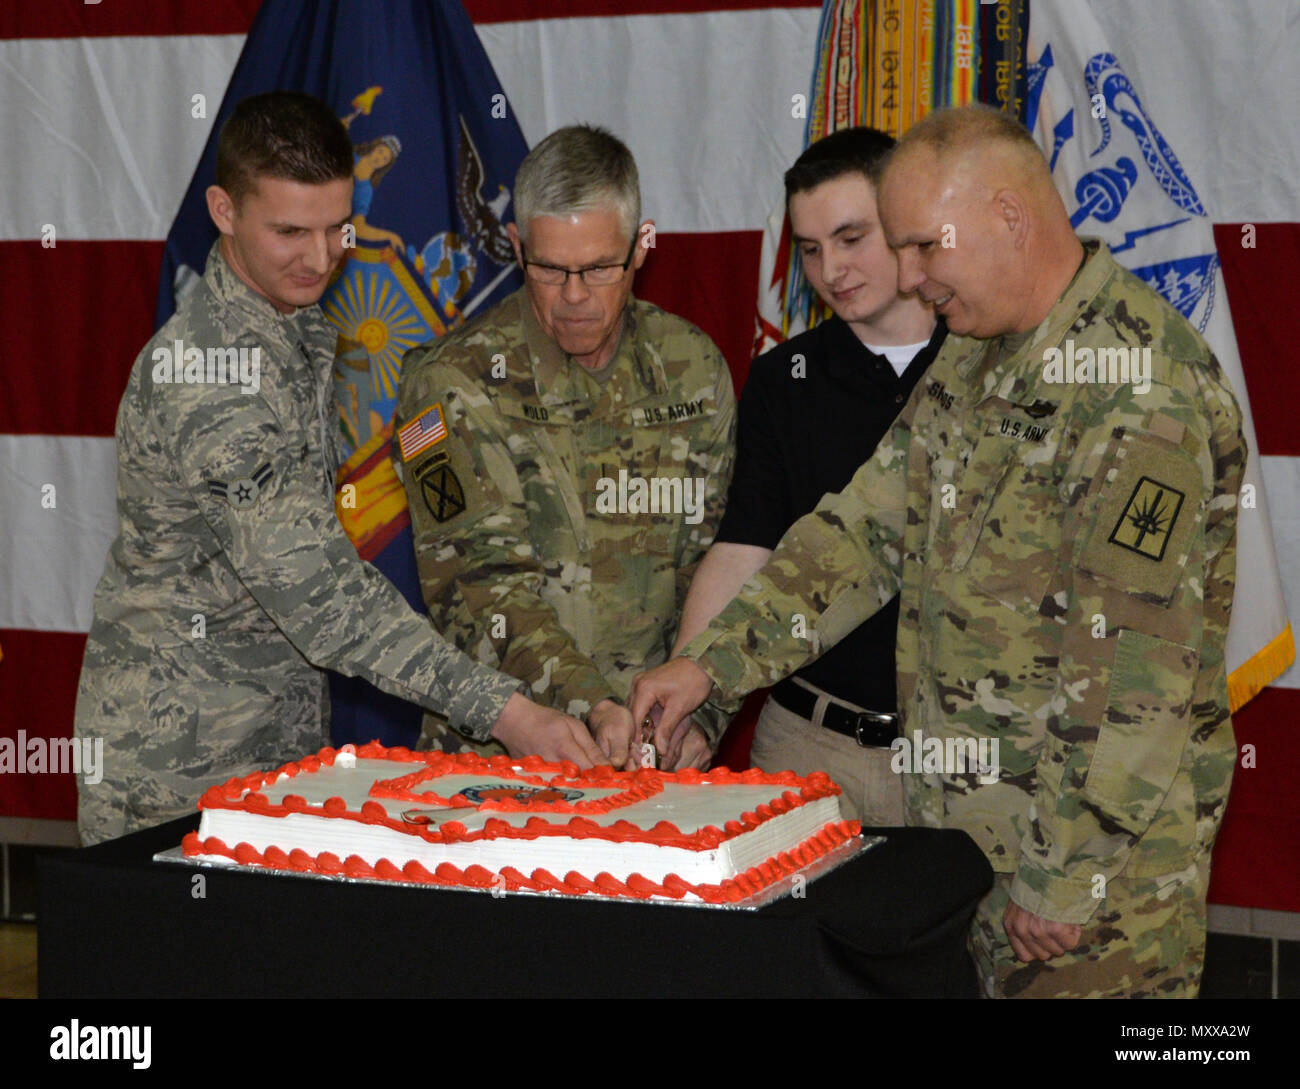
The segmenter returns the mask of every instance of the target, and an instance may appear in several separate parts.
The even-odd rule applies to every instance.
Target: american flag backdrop
[[[69,737],[92,591],[115,528],[113,420],[131,362],[152,331],[162,250],[259,0],[178,0],[165,4],[48,0],[0,9],[0,145],[6,150],[0,216],[0,737]],[[781,193],[780,176],[800,150],[805,123],[791,102],[809,91],[821,5],[726,0],[468,0],[465,4],[529,146],[560,125],[585,119],[609,126],[629,143],[640,166],[645,214],[656,221],[655,247],[638,281],[638,294],[700,325],[717,340],[742,386],[752,342],[762,231]],[[1300,26],[1280,1],[1086,0],[1109,43],[1197,189],[1213,227],[1250,396],[1278,560],[1294,629],[1300,616],[1300,370],[1294,365],[1300,315],[1289,296],[1300,273]],[[1215,862],[1214,902],[1300,911],[1300,820],[1290,796],[1299,769],[1300,673],[1294,667],[1236,715],[1239,740],[1255,747],[1254,768],[1239,770]],[[71,778],[0,773],[0,838],[46,837],[75,813]],[[1035,0],[1034,6],[1070,7],[1085,0]],[[428,419],[413,441],[433,441]]]

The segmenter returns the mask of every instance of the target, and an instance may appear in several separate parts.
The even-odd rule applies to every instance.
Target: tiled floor
[[[37,930],[35,922],[0,922],[0,999],[37,998]]]
[[[7,873],[0,873],[0,887],[3,891],[3,902],[0,906],[0,998],[37,998],[37,948],[35,859],[38,848],[9,845],[0,854],[0,862],[8,861]]]
[[[1208,998],[1300,998],[1300,940],[1275,941],[1271,938],[1239,934],[1211,933],[1208,940],[1202,996]],[[34,919],[36,904],[35,862],[36,848],[9,847],[8,892],[9,920],[0,922],[0,999],[37,997],[37,929]]]

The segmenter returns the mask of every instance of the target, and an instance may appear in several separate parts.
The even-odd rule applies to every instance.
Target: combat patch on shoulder
[[[441,441],[447,437],[447,430],[441,404],[437,403],[426,409],[398,430],[397,437],[399,453],[404,464],[417,454]]]
[[[467,506],[465,491],[447,455],[435,455],[417,469],[416,479],[420,486],[421,496],[431,516],[439,523],[445,523],[466,510]]]
[[[1109,536],[1109,541],[1156,562],[1163,560],[1172,532],[1175,528],[1186,496],[1182,491],[1143,475],[1136,484]]]
[[[250,477],[239,478],[229,482],[217,479],[209,478],[205,481],[211,494],[226,500],[234,510],[247,510],[258,503],[266,487],[274,473],[268,460],[255,470]]]
[[[1202,499],[1205,486],[1197,463],[1190,455],[1157,433],[1126,431],[1119,437],[1101,470],[1101,486],[1097,511],[1079,557],[1080,568],[1124,590],[1165,604],[1170,600],[1184,575],[1186,562],[1203,518]]]

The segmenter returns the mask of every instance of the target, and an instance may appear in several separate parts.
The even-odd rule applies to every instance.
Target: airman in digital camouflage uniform
[[[508,227],[527,285],[491,311],[405,357],[394,425],[394,460],[407,490],[423,593],[436,626],[465,651],[528,682],[533,699],[587,719],[611,762],[636,765],[633,721],[622,703],[633,673],[666,660],[691,573],[711,541],[720,519],[733,461],[735,404],[728,368],[710,338],[685,321],[631,297],[632,281],[653,239],[653,224],[641,223],[636,166],[626,146],[605,131],[577,125],[549,135],[521,164],[514,195],[518,223]],[[664,745],[662,766],[704,766],[726,720],[710,713]],[[435,716],[427,716],[421,747],[456,748],[463,744]]]
[[[1200,982],[1210,852],[1228,794],[1235,750],[1227,703],[1224,650],[1234,579],[1236,497],[1246,456],[1236,402],[1203,338],[1162,298],[1116,264],[1103,244],[1077,240],[1029,133],[990,110],[970,108],[933,114],[906,135],[886,169],[881,192],[882,222],[900,260],[900,286],[934,302],[953,334],[882,444],[849,485],[792,528],[760,575],[678,659],[634,683],[633,714],[663,703],[662,730],[714,685],[727,698],[774,681],[811,657],[796,614],[823,645],[831,644],[902,586],[897,660],[909,823],[967,830],[997,872],[995,888],[978,909],[969,940],[988,995],[1195,995]]]
[[[209,208],[222,236],[209,255],[203,279],[136,359],[117,419],[119,532],[98,585],[76,708],[76,734],[105,740],[104,781],[80,786],[78,825],[87,845],[185,814],[208,785],[312,752],[326,740],[326,667],[355,676],[486,733],[494,728],[518,747],[521,730],[535,730],[529,751],[545,749],[544,732],[570,735],[568,751],[589,764],[601,756],[581,723],[528,703],[515,680],[480,665],[446,643],[377,570],[360,560],[334,514],[334,478],[339,458],[329,384],[336,334],[315,305],[342,255],[342,229],[350,216],[352,156],[345,130],[325,105],[308,96],[275,92],[243,101],[223,129]]]

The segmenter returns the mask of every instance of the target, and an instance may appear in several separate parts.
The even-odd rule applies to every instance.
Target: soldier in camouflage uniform
[[[900,259],[900,286],[934,302],[953,333],[886,438],[848,486],[791,529],[761,574],[677,660],[634,685],[633,713],[663,703],[662,729],[711,686],[728,698],[781,678],[812,656],[802,626],[828,646],[901,588],[898,664],[899,697],[911,759],[905,784],[909,824],[963,828],[982,847],[997,877],[970,930],[971,949],[989,995],[1194,995],[1200,982],[1210,852],[1228,794],[1235,750],[1227,703],[1224,648],[1233,588],[1237,494],[1246,457],[1238,409],[1223,373],[1204,341],[1160,296],[1115,263],[1103,244],[1076,240],[1040,154],[1027,133],[991,110],[969,109],[933,114],[905,136],[884,175],[881,218]],[[1150,360],[1116,382],[1078,371],[1086,361],[1117,358]],[[999,743],[992,768],[965,759],[980,743]]]
[[[725,499],[733,459],[735,406],[729,371],[710,338],[681,319],[630,297],[632,282],[653,237],[649,222],[638,228],[640,206],[635,164],[623,144],[602,130],[576,127],[556,131],[529,154],[520,169],[514,196],[520,225],[509,228],[527,285],[499,306],[405,357],[394,425],[394,461],[407,489],[423,594],[437,628],[474,657],[527,681],[534,699],[588,719],[609,758],[620,766],[631,759],[632,720],[622,703],[634,673],[666,660],[692,570],[713,539]],[[664,749],[668,766],[705,764],[726,720],[713,713]],[[437,716],[427,716],[421,747],[455,748],[462,744]]]
[[[315,304],[342,254],[342,229],[350,213],[352,158],[347,135],[326,106],[307,96],[272,93],[241,102],[222,134],[210,209],[222,235],[209,254],[203,279],[135,361],[117,418],[119,532],[97,587],[76,708],[76,735],[105,740],[105,771],[99,785],[81,783],[78,819],[83,843],[96,842],[191,812],[206,786],[311,752],[326,740],[326,668],[356,676],[484,732],[522,712],[527,720],[554,725],[558,716],[523,699],[518,681],[483,667],[446,643],[377,570],[360,560],[334,514],[338,443],[329,385],[336,335]],[[559,720],[586,744],[589,763],[600,756],[580,722]]]

